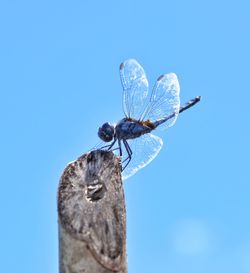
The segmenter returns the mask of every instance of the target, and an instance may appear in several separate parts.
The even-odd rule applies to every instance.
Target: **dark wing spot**
[[[124,67],[124,63],[121,63],[120,65],[120,69],[121,71]]]
[[[157,80],[158,81],[159,81],[164,77],[164,73],[163,75],[159,76]]]

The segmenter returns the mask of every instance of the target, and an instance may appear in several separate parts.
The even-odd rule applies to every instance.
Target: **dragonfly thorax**
[[[115,136],[119,139],[134,139],[152,131],[153,128],[151,128],[147,126],[142,122],[137,121],[130,118],[124,118],[116,125],[115,130]]]

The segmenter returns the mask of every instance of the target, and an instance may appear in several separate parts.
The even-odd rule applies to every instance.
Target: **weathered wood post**
[[[126,216],[124,194],[120,170],[120,161],[112,152],[98,150],[87,153],[68,165],[63,172],[60,182],[58,191],[59,257],[59,261],[60,273],[109,273],[114,272],[127,273],[126,248]]]

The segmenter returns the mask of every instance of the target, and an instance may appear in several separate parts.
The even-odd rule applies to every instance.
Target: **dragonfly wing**
[[[128,143],[132,151],[133,152],[131,161],[122,173],[122,176],[124,180],[128,178],[133,175],[142,168],[149,164],[158,154],[162,148],[163,142],[161,138],[152,134],[145,134],[140,137],[133,140],[128,140]],[[126,154],[123,155],[123,160],[126,159]],[[125,148],[122,150],[125,151]],[[125,161],[124,164],[126,163]]]
[[[142,67],[137,61],[133,59],[129,59],[124,62],[120,65],[120,76],[123,88],[123,109],[126,117],[130,117],[136,119],[140,118],[145,109],[148,92],[148,81],[145,73]]]
[[[151,121],[155,121],[164,118],[173,114],[173,117],[168,120],[158,127],[162,129],[166,129],[173,125],[177,119],[180,107],[180,98],[179,94],[180,92],[180,88],[178,80],[176,74],[172,73],[168,73],[170,74],[165,74],[159,77],[152,91],[149,104],[145,111],[143,115],[144,120],[148,119]]]

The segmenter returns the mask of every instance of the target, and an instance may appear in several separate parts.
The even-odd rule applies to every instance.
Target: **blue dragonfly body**
[[[150,96],[148,92],[148,83],[145,72],[140,64],[135,59],[128,59],[120,65],[120,75],[123,88],[123,108],[125,117],[116,124],[112,125],[106,121],[99,129],[98,134],[101,139],[106,142],[112,142],[108,145],[101,148],[119,150],[119,155],[123,157],[122,175],[124,179],[128,178],[139,170],[144,167],[154,159],[162,148],[163,142],[161,138],[150,133],[157,128],[164,130],[172,126],[175,122],[179,114],[191,107],[200,101],[200,97],[196,97],[181,107],[179,94],[180,90],[179,83],[176,75],[172,73],[162,75],[158,78]],[[115,144],[119,145],[115,149]]]

